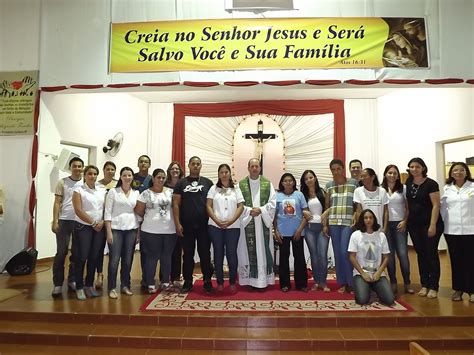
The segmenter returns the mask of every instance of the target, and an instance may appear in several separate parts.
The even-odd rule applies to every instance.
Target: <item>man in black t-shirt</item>
[[[151,158],[147,155],[142,155],[138,158],[138,162],[137,164],[138,168],[138,172],[133,175],[133,179],[131,185],[132,189],[137,190],[141,193],[147,189],[152,181],[152,177],[149,173],[149,169],[151,165]],[[147,286],[145,274],[146,256],[142,249],[144,249],[139,235],[139,230],[137,238],[140,240],[140,261],[141,265],[142,275],[141,285],[146,288]]]
[[[212,270],[210,255],[210,250],[211,242],[208,233],[208,217],[206,209],[207,194],[213,183],[207,178],[200,176],[201,164],[201,158],[194,156],[189,159],[188,167],[190,174],[179,181],[174,188],[173,197],[173,212],[177,236],[182,238],[183,250],[183,271],[184,283],[180,292],[187,293],[192,289],[193,283],[194,255],[196,240],[204,282],[204,290],[208,293],[214,292],[211,280]]]

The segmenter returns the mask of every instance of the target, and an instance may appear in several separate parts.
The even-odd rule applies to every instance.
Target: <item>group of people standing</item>
[[[304,254],[304,239],[309,249],[314,282],[311,289],[331,292],[326,282],[328,270],[327,253],[330,239],[333,246],[339,292],[354,292],[357,304],[370,303],[370,289],[374,289],[382,303],[391,305],[398,290],[396,275],[396,256],[399,260],[406,294],[415,292],[410,280],[407,238],[409,232],[418,257],[421,287],[417,295],[429,298],[437,298],[440,273],[438,243],[444,228],[452,262],[454,301],[461,300],[464,292],[474,301],[474,264],[468,253],[473,250],[474,230],[474,188],[467,164],[457,162],[451,167],[444,195],[441,200],[438,184],[427,176],[427,166],[421,158],[413,158],[408,164],[409,179],[402,185],[399,169],[393,164],[385,168],[381,185],[373,168],[363,168],[359,160],[350,161],[351,178],[345,178],[343,161],[335,159],[329,163],[333,179],[322,188],[314,171],[305,169],[298,184],[292,173],[283,173],[276,191],[268,179],[261,175],[261,168],[259,159],[249,159],[248,176],[239,182],[233,181],[230,165],[222,164],[218,167],[218,180],[216,184],[200,175],[201,159],[195,156],[188,160],[189,175],[185,177],[181,164],[172,161],[167,170],[156,169],[149,176],[150,158],[145,155],[139,158],[137,174],[129,166],[120,169],[120,179],[114,184],[115,165],[111,162],[104,164],[104,179],[96,183],[99,170],[94,166],[83,167],[83,161],[74,157],[70,162],[71,176],[60,181],[57,185],[52,229],[56,234],[58,248],[53,267],[54,296],[61,295],[64,278],[64,261],[67,254],[70,235],[73,236],[68,285],[81,300],[99,295],[96,286],[102,286],[103,249],[106,241],[109,249],[108,282],[109,298],[118,299],[116,284],[118,266],[121,261],[121,293],[131,295],[130,273],[136,241],[140,242],[142,285],[150,294],[158,291],[155,279],[158,259],[160,263],[160,289],[169,289],[180,286],[180,293],[190,292],[193,287],[194,253],[197,245],[205,293],[224,292],[224,256],[227,260],[229,272],[229,293],[239,292],[237,284],[259,290],[275,283],[275,243],[279,251],[278,272],[281,291],[288,292],[292,287],[290,280],[290,248],[294,258],[294,288],[308,292],[308,276]],[[215,272],[218,287],[213,287],[212,276]],[[181,266],[184,283],[180,284]],[[384,273],[387,267],[390,283]],[[87,269],[85,280],[83,275],[86,263]],[[214,255],[211,263],[211,243]],[[98,275],[94,285],[96,270]]]

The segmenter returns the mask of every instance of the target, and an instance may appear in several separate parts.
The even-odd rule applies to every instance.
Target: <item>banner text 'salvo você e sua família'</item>
[[[424,19],[342,18],[302,18],[304,19],[204,20],[131,23],[111,24],[110,72],[139,72],[201,70],[205,71],[226,70],[265,69],[354,68],[377,68],[390,66],[403,67],[428,67],[426,44],[426,37],[424,43],[408,33],[407,26],[421,28],[425,34]],[[419,55],[423,52],[425,60]]]

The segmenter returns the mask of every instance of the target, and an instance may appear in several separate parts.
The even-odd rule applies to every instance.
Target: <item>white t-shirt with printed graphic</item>
[[[142,192],[138,198],[138,201],[145,203],[145,213],[143,218],[143,222],[141,226],[141,230],[148,233],[159,234],[174,234],[176,231],[173,217],[172,204],[172,196],[173,192],[172,189],[164,187],[162,192],[157,193],[149,189]]]
[[[389,254],[390,252],[387,240],[385,234],[380,231],[376,231],[371,234],[358,230],[352,233],[349,244],[348,251],[356,253],[356,258],[363,270],[367,272],[371,276],[379,269],[382,262],[382,254]],[[361,275],[354,267],[353,271],[353,275]],[[384,272],[381,276],[385,276]]]

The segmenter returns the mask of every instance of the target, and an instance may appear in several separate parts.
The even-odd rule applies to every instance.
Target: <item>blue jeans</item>
[[[94,282],[95,272],[100,253],[105,237],[103,229],[97,233],[91,226],[76,222],[74,224],[74,230],[78,254],[76,259],[75,272],[76,289],[83,289],[84,286],[88,287],[92,287]],[[87,262],[87,271],[85,281],[83,275],[86,262]]]
[[[171,261],[172,253],[176,243],[177,238],[176,234],[154,234],[141,231],[141,239],[143,247],[143,252],[146,256],[145,269],[145,281],[147,286],[155,285],[155,277],[158,258],[160,261],[160,267],[163,278],[160,282],[165,283],[170,283]]]
[[[370,291],[373,290],[377,295],[381,303],[385,305],[391,306],[394,302],[394,296],[386,277],[382,276],[378,281],[374,282],[367,282],[359,275],[354,275],[354,286],[355,302],[360,305],[364,305],[369,304],[370,300]]]
[[[313,276],[314,281],[321,286],[325,286],[327,277],[328,259],[327,254],[329,243],[329,237],[326,237],[322,232],[322,223],[309,223],[306,229],[304,238],[308,247],[310,254]]]
[[[397,231],[397,226],[401,221],[390,221],[387,236],[390,252],[388,267],[388,272],[391,284],[397,284],[396,271],[396,265],[395,254],[397,254],[400,265],[402,275],[405,285],[410,285],[410,266],[408,254],[407,237],[407,233],[403,232]]]
[[[240,235],[240,229],[238,228],[222,229],[209,224],[209,236],[213,245],[214,255],[214,260],[217,282],[220,286],[224,284],[224,276],[223,267],[224,255],[226,256],[229,268],[229,283],[233,286],[236,282],[236,278],[238,265],[237,252],[237,247]]]
[[[130,276],[137,230],[136,229],[130,230],[118,230],[112,229],[113,237],[113,243],[108,243],[109,251],[108,278],[108,289],[111,290],[116,288],[116,283],[119,261],[121,262],[120,276],[121,282],[121,288],[126,287],[130,288],[131,285]]]
[[[352,231],[350,226],[336,225],[329,225],[329,233],[331,237],[334,253],[335,259],[336,275],[337,281],[340,286],[345,285],[352,286],[353,282],[352,272],[353,268],[348,256],[348,251],[349,242]]]

